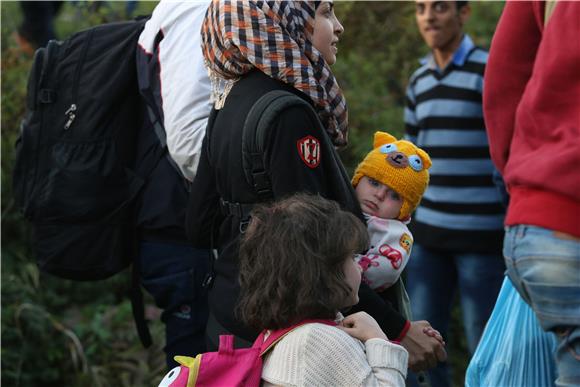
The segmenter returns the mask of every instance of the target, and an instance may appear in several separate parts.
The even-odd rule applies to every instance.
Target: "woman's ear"
[[[376,131],[374,136],[374,140],[373,149],[377,148],[383,145],[391,143],[398,141],[395,137],[388,133],[380,131]]]

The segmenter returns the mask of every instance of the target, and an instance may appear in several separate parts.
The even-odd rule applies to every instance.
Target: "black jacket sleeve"
[[[267,151],[266,160],[273,192],[276,199],[298,192],[316,193],[326,198],[337,201],[344,209],[352,212],[362,220],[363,218],[348,177],[336,152],[328,136],[323,130],[318,119],[307,114],[304,107],[292,107],[281,113],[277,126],[270,132],[269,145]]]

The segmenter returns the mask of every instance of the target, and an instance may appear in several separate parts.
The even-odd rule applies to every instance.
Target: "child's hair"
[[[307,319],[316,318],[333,319],[352,291],[346,282],[343,271],[344,262],[352,255],[367,250],[369,242],[368,235],[363,222],[350,213],[341,209],[337,203],[318,196],[301,193],[268,205],[261,205],[252,210],[252,218],[240,243],[240,274],[241,292],[237,312],[240,318],[247,324],[259,330],[283,328]]]

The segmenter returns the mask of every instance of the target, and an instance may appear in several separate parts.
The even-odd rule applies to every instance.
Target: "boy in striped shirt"
[[[469,350],[473,353],[495,302],[503,278],[504,266],[501,253],[504,212],[499,192],[493,182],[494,168],[490,158],[482,110],[482,84],[487,52],[477,47],[462,29],[471,12],[466,1],[451,2],[417,0],[416,5],[416,19],[421,35],[431,51],[411,77],[407,91],[407,105],[405,111],[406,138],[429,153],[433,164],[430,170],[430,183],[414,216],[410,228],[415,238],[413,257],[407,267],[407,284],[414,318],[428,320],[445,338],[456,289],[460,290],[462,312]],[[433,387],[450,386],[445,363],[440,365],[429,373]]]

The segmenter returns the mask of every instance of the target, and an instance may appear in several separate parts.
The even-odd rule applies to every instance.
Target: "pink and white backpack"
[[[266,332],[262,332],[250,348],[234,349],[234,335],[220,335],[219,351],[200,354],[195,357],[178,356],[174,358],[180,365],[167,373],[160,383],[158,387],[220,387],[224,386],[233,387],[258,387],[261,382],[261,378],[263,362],[263,356],[270,350],[286,335],[300,326],[310,323],[320,323],[335,326],[335,322],[331,320],[306,320],[287,328],[272,331],[268,337],[264,339]]]

